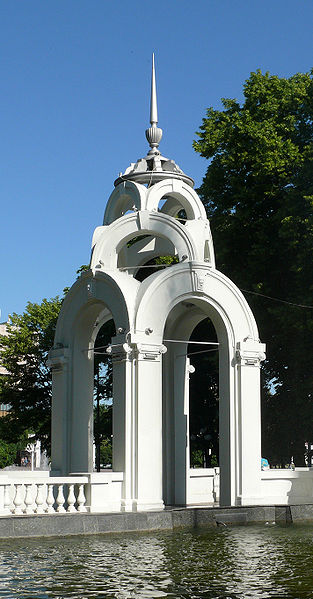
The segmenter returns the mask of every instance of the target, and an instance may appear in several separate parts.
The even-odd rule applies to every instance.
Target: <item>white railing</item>
[[[63,513],[80,513],[89,511],[86,505],[86,495],[85,488],[88,481],[88,477],[74,477],[41,477],[36,480],[28,479],[22,481],[19,479],[0,480],[0,515],[44,514]]]
[[[280,504],[284,505],[301,504],[313,504],[313,469],[306,467],[299,467],[294,470],[288,469],[272,469],[262,472],[261,477],[261,490],[263,498],[263,504]]]
[[[190,468],[188,473],[187,490],[187,505],[199,505],[203,504],[208,505],[213,505],[219,502],[219,467],[213,468]]]
[[[49,476],[48,471],[28,472],[18,473],[14,471],[1,471],[0,476],[0,517],[11,516],[51,514],[108,513],[125,511],[123,492],[123,473],[110,471],[98,473],[74,473],[69,476],[62,477],[57,473]],[[284,505],[313,503],[313,468],[296,468],[296,470],[278,470],[274,469],[260,472],[260,493],[258,497],[258,505]],[[214,505],[218,502],[219,494],[219,468],[210,469],[190,469],[187,484],[187,505]]]

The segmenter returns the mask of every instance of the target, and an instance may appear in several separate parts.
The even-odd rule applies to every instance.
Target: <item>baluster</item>
[[[64,485],[60,484],[58,486],[58,494],[56,500],[56,502],[58,506],[56,511],[59,513],[61,513],[65,512],[64,505],[65,500],[63,492],[63,486]]]
[[[48,489],[46,503],[47,503],[47,507],[46,512],[49,513],[54,513],[55,511],[53,506],[55,501],[54,499],[53,490],[53,484],[49,484],[47,485]]]
[[[80,512],[87,512],[87,510],[85,506],[86,500],[84,489],[84,484],[79,484],[78,487],[79,490],[78,493],[77,501],[78,505],[77,511]]]
[[[67,512],[74,513],[72,512],[76,512],[76,509],[74,505],[76,500],[74,492],[74,484],[69,484],[68,487],[68,496],[67,501],[68,505]]]
[[[43,506],[44,502],[43,491],[43,484],[37,484],[37,494],[35,502],[37,507],[36,507],[35,511],[37,514],[41,514],[44,513],[44,509]]]
[[[8,484],[9,485],[4,485],[4,496],[3,501],[4,513],[11,513],[11,502],[10,489],[10,485]]]
[[[27,514],[33,514],[34,512],[32,486],[32,484],[28,484],[25,484],[26,491],[25,498],[24,502],[26,507],[25,508],[24,512]]]
[[[13,512],[15,515],[23,514],[23,511],[21,507],[23,503],[22,490],[22,484],[15,484],[15,490],[16,488],[15,496],[13,502],[14,505]]]

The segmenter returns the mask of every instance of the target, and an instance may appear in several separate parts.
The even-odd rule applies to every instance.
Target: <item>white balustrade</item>
[[[45,501],[43,495],[43,484],[37,484],[37,495],[35,500],[36,504],[36,508],[35,511],[37,514],[41,514],[45,512],[43,505]]]
[[[82,477],[77,477],[50,478],[37,481],[28,479],[24,481],[18,480],[7,481],[3,484],[0,477],[0,487],[3,489],[0,507],[0,515],[27,515],[65,513],[78,513],[87,512],[85,490],[85,485],[88,479],[82,481]]]
[[[77,500],[78,505],[77,510],[79,512],[86,512],[87,510],[86,505],[85,507],[86,501],[86,499],[84,489],[84,484],[79,484],[78,487],[79,490]]]
[[[5,514],[10,514],[11,512],[11,502],[10,489],[10,485],[6,484],[4,486],[3,506],[4,515]]]
[[[74,492],[74,484],[69,484],[68,487],[68,494],[67,501],[68,505],[67,512],[72,513],[77,511],[74,505],[76,501],[75,495]]]
[[[33,495],[32,490],[32,483],[28,483],[24,485],[26,490],[24,502],[26,507],[25,508],[25,512],[26,514],[30,514],[34,513],[33,503],[34,503]]]
[[[58,506],[56,511],[59,513],[63,513],[66,511],[64,507],[65,500],[63,492],[63,485],[61,484],[59,485],[58,486],[58,494],[56,500],[56,502]]]
[[[48,484],[47,487],[47,497],[46,501],[47,505],[47,513],[54,513],[54,511],[55,511],[53,506],[55,501],[53,493],[53,484]]]
[[[23,513],[22,507],[23,503],[22,488],[22,484],[16,484],[15,487],[15,495],[13,501],[14,506],[13,513],[16,515],[24,514]]]

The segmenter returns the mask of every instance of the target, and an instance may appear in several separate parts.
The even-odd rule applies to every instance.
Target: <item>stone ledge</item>
[[[277,522],[283,523],[307,521],[313,521],[313,504],[308,505],[278,506],[253,506],[221,508],[217,507],[169,508],[163,511],[89,514],[91,513],[26,515],[18,516],[0,516],[0,539],[81,535],[162,530],[173,530],[179,528],[192,528],[225,525],[246,525],[254,523]]]

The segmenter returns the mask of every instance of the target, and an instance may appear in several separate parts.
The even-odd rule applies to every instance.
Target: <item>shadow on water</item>
[[[311,599],[313,595],[313,526],[263,526],[229,527],[195,530],[117,535],[0,541],[0,597],[14,599],[90,599],[94,598],[139,599],[157,598],[194,599],[235,599],[258,598]]]

